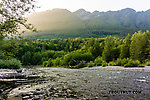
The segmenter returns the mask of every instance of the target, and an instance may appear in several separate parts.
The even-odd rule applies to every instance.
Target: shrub
[[[129,59],[128,57],[127,59],[125,58],[123,59],[119,58],[115,61],[115,65],[118,66],[123,66],[128,63]]]
[[[95,65],[91,60],[88,64],[88,67],[93,67]]]
[[[94,62],[96,65],[97,66],[101,66],[103,61],[102,57],[97,57],[94,61]]]
[[[42,61],[42,62],[47,61],[48,61],[49,58],[48,57],[44,58],[43,56]]]
[[[150,61],[147,61],[146,64],[146,66],[150,66]]]
[[[78,65],[79,68],[87,67],[87,64],[80,62]]]
[[[129,59],[129,58],[126,59],[125,57],[123,60],[122,58],[121,66],[123,66],[128,63]]]
[[[66,54],[68,55],[65,55],[62,63],[64,64],[62,65],[68,65],[66,66],[70,65],[74,65],[72,66],[76,65],[76,61],[75,63],[73,59],[72,60],[72,55],[70,54]]]
[[[107,64],[111,66],[116,66],[116,62],[112,61]]]
[[[53,58],[55,53],[55,51],[50,50],[46,50],[48,51],[42,52],[42,57],[45,58]]]
[[[80,60],[88,61],[92,61],[93,59],[93,57],[91,53],[87,52],[83,54],[80,54],[82,59]]]
[[[63,65],[67,65],[68,66],[69,65],[74,66],[78,64],[79,64],[80,61],[89,61],[93,60],[92,54],[87,52],[82,54],[83,53],[76,52],[72,52],[64,56],[63,63]]]
[[[48,61],[44,61],[42,65],[43,67],[47,67],[47,65]]]
[[[138,67],[140,65],[140,61],[136,60],[129,59],[128,63],[123,66],[126,67]]]
[[[122,59],[119,58],[117,59],[115,64],[117,65],[115,66],[121,66],[122,64]]]
[[[53,66],[56,66],[54,67],[59,66],[61,65],[61,58],[55,58],[57,59],[53,60]]]
[[[102,63],[102,67],[104,67],[108,65],[106,61],[103,61]]]
[[[21,64],[19,60],[15,59],[10,59],[12,60],[0,60],[0,68],[7,69],[20,69],[21,68]]]
[[[53,60],[50,58],[47,62],[46,68],[47,67],[52,67],[53,65]]]
[[[42,58],[51,58],[56,59],[57,57],[61,57],[65,55],[66,53],[63,51],[58,51],[48,50],[44,52],[42,52]]]

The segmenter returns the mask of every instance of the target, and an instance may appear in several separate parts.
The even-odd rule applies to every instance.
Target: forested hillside
[[[18,68],[17,65],[18,63],[20,67],[20,65],[19,60],[24,65],[42,65],[45,67],[50,67],[55,66],[62,67],[69,67],[73,68],[75,66],[78,68],[84,67],[89,66],[87,67],[98,66],[115,65],[127,67],[140,66],[150,65],[149,57],[150,53],[150,32],[148,31],[144,32],[138,31],[137,33],[135,32],[131,37],[129,34],[124,38],[113,37],[111,36],[104,38],[78,38],[72,39],[74,38],[62,39],[46,39],[30,40],[26,39],[20,40],[12,40],[10,41],[6,40],[4,41],[2,46],[1,47],[0,55],[0,59],[4,59],[0,60],[0,64],[1,68],[6,67],[11,68],[11,64],[15,64],[16,68]],[[5,59],[5,63],[3,60]]]
[[[28,16],[28,22],[32,23],[39,31],[39,33],[33,34],[27,34],[30,35],[34,36],[35,39],[39,38],[43,39],[44,38],[63,38],[74,37],[72,38],[81,37],[87,38],[92,37],[105,37],[109,35],[120,36],[120,37],[125,36],[129,33],[132,34],[136,31],[140,30],[144,31],[146,30],[150,30],[150,10],[138,12],[137,13],[134,9],[128,8],[116,11],[101,12],[97,11],[91,12],[85,11],[84,9],[80,9],[74,12],[71,12],[65,9],[57,9],[49,10],[42,12],[34,13]]]

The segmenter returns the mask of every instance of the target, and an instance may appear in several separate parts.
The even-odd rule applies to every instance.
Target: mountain
[[[38,36],[42,36],[43,34],[48,36],[48,35],[55,38],[56,37],[60,38],[69,37],[98,37],[104,35],[117,35],[131,33],[131,34],[136,31],[141,30],[150,30],[150,10],[138,12],[137,13],[134,9],[128,8],[116,11],[101,12],[97,11],[92,12],[92,13],[87,11],[83,9],[80,9],[74,12],[71,12],[65,9],[60,9],[46,10],[48,11],[34,13],[28,16],[28,22],[32,23],[39,31]]]
[[[28,21],[34,24],[36,28],[37,27],[39,30],[50,31],[48,30],[55,31],[70,30],[79,30],[85,28],[85,26],[80,19],[69,11],[65,9],[52,9],[54,10],[49,10],[44,12],[36,13],[31,14],[33,15],[28,16]]]

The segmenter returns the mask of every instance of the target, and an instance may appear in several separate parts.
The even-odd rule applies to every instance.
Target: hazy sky
[[[37,6],[38,4],[41,8],[40,9],[36,9],[36,11],[43,11],[55,8],[62,8],[67,9],[71,11],[75,11],[81,8],[86,9],[84,10],[90,11],[92,12],[96,10],[101,11],[107,11],[111,10],[114,11],[119,10],[125,8],[132,8],[136,10],[137,11],[145,11],[149,9],[150,9],[150,0],[36,0],[37,2]]]

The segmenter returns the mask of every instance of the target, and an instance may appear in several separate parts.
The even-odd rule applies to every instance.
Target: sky
[[[41,7],[37,9],[35,9],[36,12],[50,10],[55,8],[59,8],[68,9],[68,10],[73,12],[81,8],[82,8],[88,11],[92,12],[96,10],[101,12],[104,11],[104,12],[108,11],[112,10],[110,11],[115,11],[120,10],[126,8],[132,8],[136,10],[137,11],[145,11],[149,9],[150,9],[150,0],[34,0],[38,3],[35,4]]]

